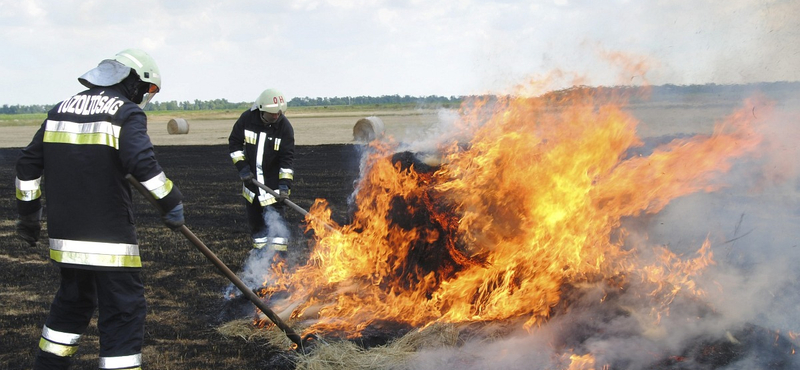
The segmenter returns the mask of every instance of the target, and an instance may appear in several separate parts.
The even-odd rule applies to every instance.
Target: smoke
[[[707,243],[715,261],[691,279],[702,295],[679,291],[673,295],[659,293],[666,287],[633,276],[623,288],[604,282],[568,287],[563,298],[568,306],[554,308],[553,317],[528,332],[520,329],[508,332],[501,323],[483,324],[482,333],[492,332],[491,327],[507,331],[500,335],[476,334],[463,339],[458,348],[427,348],[415,354],[408,367],[414,369],[456,368],[475,369],[794,369],[800,364],[795,358],[793,336],[800,331],[797,309],[800,305],[800,271],[797,267],[800,260],[800,185],[797,140],[800,136],[800,113],[795,107],[797,92],[775,102],[774,110],[754,106],[752,113],[762,125],[765,137],[758,155],[741,160],[718,179],[720,189],[713,192],[697,193],[674,200],[660,212],[624,220],[623,227],[627,232],[625,247],[634,253],[640,264],[659,266],[660,251],[665,250],[688,262]],[[441,124],[425,134],[419,142],[402,144],[400,148],[418,153],[434,153],[443,140],[452,140],[462,133],[447,131],[458,126],[457,119],[445,114]],[[641,155],[672,139],[696,133],[687,125],[684,132],[661,137],[644,137],[645,147],[637,149]],[[660,122],[643,122],[654,126]]]
[[[252,248],[249,252],[244,263],[242,270],[238,275],[241,280],[249,287],[256,288],[263,286],[265,282],[270,280],[271,274],[273,268],[276,251],[268,245],[261,248]],[[289,238],[291,234],[290,230],[281,214],[272,207],[265,207],[263,213],[263,217],[266,227],[261,231],[252,236],[256,238]],[[227,288],[225,292],[225,297],[233,297],[239,293],[237,288],[231,284]]]

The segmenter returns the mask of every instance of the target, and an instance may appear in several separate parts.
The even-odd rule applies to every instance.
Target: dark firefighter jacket
[[[257,181],[273,189],[277,189],[279,185],[284,185],[290,188],[293,180],[293,164],[295,144],[293,128],[284,114],[276,123],[267,125],[260,119],[260,110],[252,109],[243,113],[235,123],[229,138],[229,145],[230,155],[237,170],[241,171],[243,167],[249,166]],[[273,196],[252,184],[245,184],[243,190],[243,196],[251,203],[257,199],[262,206],[273,204],[277,201]]]
[[[79,268],[110,270],[141,267],[141,263],[132,209],[131,188],[124,175],[131,174],[153,194],[163,209],[170,210],[182,201],[182,194],[165,175],[155,157],[152,144],[146,130],[146,117],[142,109],[112,87],[97,87],[82,92],[58,104],[52,109],[28,146],[22,150],[16,169],[17,204],[19,215],[28,215],[41,209],[41,184],[47,201],[46,218],[50,247],[50,258],[59,264]]]

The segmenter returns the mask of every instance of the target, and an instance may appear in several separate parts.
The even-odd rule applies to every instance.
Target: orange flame
[[[570,357],[570,362],[568,370],[596,370],[595,359],[591,354],[587,354],[582,356],[573,354]]]
[[[660,211],[674,198],[699,191],[711,191],[723,185],[715,182],[715,175],[729,170],[732,159],[754,152],[761,138],[746,108],[717,124],[713,134],[675,140],[654,150],[649,155],[630,156],[629,150],[643,145],[636,133],[637,120],[623,110],[624,98],[613,94],[595,96],[584,89],[574,89],[537,98],[512,97],[468,102],[461,109],[460,131],[468,141],[450,142],[439,148],[440,165],[433,171],[420,170],[421,161],[408,165],[392,159],[398,145],[390,141],[372,144],[365,171],[358,184],[352,223],[328,230],[324,223],[333,224],[326,202],[317,199],[307,220],[317,242],[308,264],[281,275],[274,284],[286,284],[291,295],[294,319],[313,321],[313,331],[340,330],[355,334],[375,320],[389,320],[421,327],[439,321],[458,323],[522,318],[527,329],[544,321],[561,299],[561,288],[568,284],[595,281],[636,272],[643,278],[668,291],[664,304],[680,289],[700,294],[688,276],[712,262],[707,243],[696,260],[684,262],[664,249],[660,265],[645,265],[629,257],[633,252],[623,247],[625,232],[621,228],[621,218]]]

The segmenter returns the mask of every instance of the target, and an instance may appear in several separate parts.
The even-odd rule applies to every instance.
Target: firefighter
[[[61,102],[49,111],[46,119],[28,146],[23,149],[16,165],[16,193],[19,217],[16,227],[17,235],[32,246],[36,246],[42,226],[42,194],[46,196],[46,217],[51,259],[60,271],[60,286],[53,300],[42,333],[33,369],[66,369],[78,348],[79,340],[98,308],[99,350],[99,369],[140,369],[146,310],[144,288],[140,273],[142,267],[133,216],[131,189],[124,176],[131,174],[148,189],[167,212],[162,218],[164,223],[173,230],[184,224],[182,193],[165,174],[156,159],[146,127],[147,119],[142,109],[161,88],[161,76],[153,58],[139,49],[125,49],[110,59],[106,59],[77,79],[87,89]]]
[[[233,126],[229,139],[230,155],[243,183],[243,195],[246,201],[246,211],[254,248],[260,250],[264,248],[276,251],[276,257],[285,259],[291,234],[285,224],[285,209],[282,202],[289,197],[293,180],[293,165],[295,144],[293,127],[285,115],[287,104],[285,97],[280,91],[271,88],[263,91],[249,110],[243,112]],[[279,193],[278,199],[252,183],[254,179]]]

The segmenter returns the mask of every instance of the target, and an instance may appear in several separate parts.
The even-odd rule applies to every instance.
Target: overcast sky
[[[81,90],[77,77],[122,49],[138,46],[154,56],[163,76],[162,92],[154,98],[159,101],[225,98],[233,102],[252,101],[267,87],[280,88],[288,98],[309,97],[404,95],[461,95],[510,92],[515,87],[561,75],[560,84],[582,83],[592,85],[629,83],[674,84],[735,83],[800,80],[800,2],[793,0],[501,0],[340,0],[228,1],[210,0],[136,1],[0,0],[0,104],[53,104]]]

